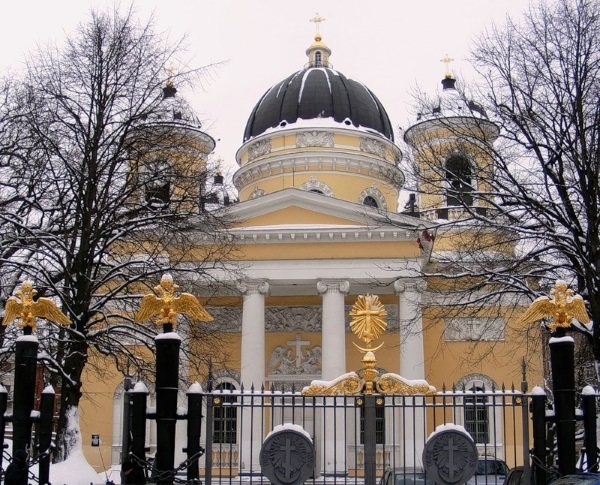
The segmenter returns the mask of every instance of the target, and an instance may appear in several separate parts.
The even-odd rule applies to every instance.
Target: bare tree
[[[71,439],[66,428],[69,409],[79,405],[83,369],[96,365],[97,356],[110,356],[120,369],[138,369],[138,376],[152,367],[143,349],[150,347],[156,330],[132,323],[132,310],[138,297],[154,287],[163,272],[187,274],[189,283],[209,281],[207,269],[220,264],[232,249],[228,240],[221,235],[226,222],[222,213],[205,211],[203,201],[211,199],[206,182],[212,177],[205,158],[212,149],[212,139],[200,131],[198,121],[185,105],[175,103],[175,84],[191,83],[203,73],[202,69],[167,75],[168,68],[177,63],[182,45],[172,45],[154,31],[152,23],[140,24],[130,12],[94,13],[62,47],[42,49],[29,61],[21,95],[27,102],[15,125],[27,142],[19,153],[28,164],[15,173],[15,187],[27,180],[32,189],[20,202],[27,210],[19,215],[17,204],[0,217],[15,236],[6,240],[28,257],[6,257],[3,266],[33,279],[46,295],[56,297],[73,323],[69,328],[57,329],[50,324],[41,329],[44,361],[61,393],[57,443],[61,460],[69,455]],[[186,352],[196,352],[193,361],[200,366],[203,358],[218,361],[225,356],[214,354],[216,334],[201,326],[193,331],[202,335],[200,348],[186,348]],[[201,237],[203,250],[195,249]]]
[[[454,92],[455,101],[461,101],[463,112],[459,113],[438,100],[424,102],[423,112],[428,120],[435,120],[447,141],[441,144],[432,137],[417,146],[412,171],[420,192],[444,198],[447,207],[433,217],[448,219],[440,224],[441,230],[468,235],[454,251],[437,251],[428,275],[445,279],[472,304],[498,305],[501,299],[538,296],[546,292],[556,278],[565,279],[586,299],[593,322],[592,330],[579,327],[589,336],[596,362],[600,361],[600,153],[600,8],[596,0],[570,0],[558,2],[541,2],[531,7],[519,21],[508,19],[505,25],[489,29],[478,39],[471,58],[482,80],[477,104],[467,101],[467,96]],[[462,154],[468,165],[456,163],[449,154],[460,160]],[[459,211],[460,224],[451,220]],[[415,131],[406,140],[412,143]]]

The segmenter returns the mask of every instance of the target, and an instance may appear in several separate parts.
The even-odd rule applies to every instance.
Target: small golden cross
[[[316,31],[317,36],[320,32],[319,31],[319,24],[324,21],[326,20],[326,19],[320,16],[319,17],[318,11],[315,16],[313,18],[309,19],[309,21],[315,23]]]
[[[441,60],[439,61],[444,63],[446,67],[446,71],[445,76],[448,77],[452,77],[452,73],[450,69],[450,63],[451,63],[456,59],[450,58],[448,54],[447,55],[446,53],[444,58],[440,59]]]

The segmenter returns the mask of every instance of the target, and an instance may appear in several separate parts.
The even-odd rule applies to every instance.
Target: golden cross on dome
[[[175,86],[172,79],[176,71],[175,67],[171,65],[167,66],[165,69],[167,73],[167,77],[166,86],[171,88]]]
[[[320,33],[319,31],[320,23],[326,20],[326,19],[320,16],[318,12],[317,12],[315,16],[308,20],[311,21],[309,22],[315,23],[316,31],[316,35],[319,35]]]
[[[440,62],[444,63],[446,67],[445,77],[450,78],[452,78],[452,73],[450,69],[450,64],[456,59],[450,58],[448,54],[447,55],[446,53],[444,58],[440,59]]]

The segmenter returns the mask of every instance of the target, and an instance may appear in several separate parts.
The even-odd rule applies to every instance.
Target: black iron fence
[[[527,463],[530,438],[529,409],[530,396],[512,388],[490,391],[474,388],[442,391],[432,395],[374,395],[372,399],[366,396],[305,396],[293,391],[243,391],[228,389],[202,394],[205,405],[202,427],[203,443],[206,452],[199,462],[201,476],[207,485],[214,481],[235,483],[241,479],[259,482],[267,481],[261,474],[259,455],[262,444],[268,434],[279,425],[286,427],[300,427],[312,438],[316,451],[316,464],[312,478],[313,483],[325,479],[349,483],[363,483],[367,463],[375,461],[376,476],[381,478],[386,470],[396,470],[405,473],[415,473],[422,468],[421,454],[428,436],[440,425],[460,425],[474,438],[481,459],[501,461],[511,468]],[[365,445],[368,440],[376,442],[374,447]],[[489,477],[479,479],[479,483],[487,483]],[[374,406],[374,412],[367,412],[367,406]]]

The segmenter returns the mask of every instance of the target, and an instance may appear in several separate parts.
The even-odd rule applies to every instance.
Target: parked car
[[[484,457],[479,457],[476,468],[475,475],[466,483],[469,485],[503,485],[509,472],[509,468],[503,460],[492,457],[482,456]]]
[[[379,483],[379,485],[435,485],[433,481],[429,479],[426,479],[424,471],[420,468],[402,468],[404,469],[392,470],[387,470],[384,474]]]
[[[574,474],[566,475],[555,480],[551,482],[550,481],[551,485],[600,485],[600,473],[582,473],[578,474]]]

